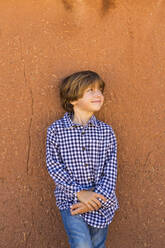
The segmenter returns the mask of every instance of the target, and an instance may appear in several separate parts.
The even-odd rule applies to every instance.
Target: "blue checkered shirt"
[[[101,201],[103,206],[98,210],[93,211],[82,214],[81,215],[84,219],[86,223],[94,227],[103,228],[112,221],[116,210],[118,209],[118,203],[115,192],[117,173],[117,146],[114,132],[110,126],[101,121],[97,120],[94,114],[85,126],[83,126],[72,122],[72,113],[65,113],[64,117],[54,122],[47,130],[47,140],[46,159],[48,172],[53,179],[56,185],[55,192],[57,207],[62,210],[69,208],[74,204],[78,202],[77,195],[76,193],[82,190],[92,190],[103,195],[107,198],[106,202]]]

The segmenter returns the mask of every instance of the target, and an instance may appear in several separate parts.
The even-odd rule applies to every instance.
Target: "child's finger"
[[[81,207],[82,205],[82,203],[75,203],[77,204],[73,204],[71,207],[72,210],[74,210]]]
[[[86,204],[88,208],[90,211],[94,211],[95,209],[95,205],[93,201],[89,201],[91,202],[88,202],[88,204]]]
[[[79,213],[79,211],[77,210],[71,210],[71,215],[75,215]]]
[[[107,200],[102,194],[96,193],[95,192],[95,197],[102,199],[105,203]]]
[[[74,210],[71,209],[71,214],[73,215],[80,214],[84,212],[83,210],[84,209],[80,207]]]
[[[101,208],[102,204],[101,203],[98,199],[95,198],[93,201],[97,204],[98,208]]]
[[[91,203],[94,208],[94,210],[98,210],[99,208],[98,203],[97,205],[96,199],[94,200],[92,200]]]
[[[79,203],[75,203],[77,204],[73,204],[71,207],[72,211],[73,210],[79,207]]]

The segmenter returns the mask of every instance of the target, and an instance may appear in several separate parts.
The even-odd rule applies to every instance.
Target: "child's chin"
[[[93,109],[93,112],[99,111],[101,108],[102,107],[97,107]]]

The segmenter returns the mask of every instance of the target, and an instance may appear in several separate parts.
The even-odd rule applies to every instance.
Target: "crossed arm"
[[[83,190],[77,193],[78,200],[81,202],[72,205],[71,208],[71,214],[73,215],[80,214],[88,212],[95,210],[98,210],[102,205],[98,198],[102,199],[105,203],[107,199],[101,194],[90,191]]]

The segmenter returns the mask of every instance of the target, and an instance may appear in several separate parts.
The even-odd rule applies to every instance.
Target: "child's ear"
[[[76,101],[70,101],[70,105],[71,103],[73,106],[78,102]]]

